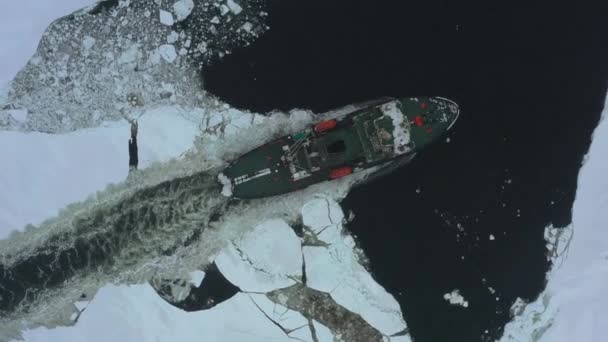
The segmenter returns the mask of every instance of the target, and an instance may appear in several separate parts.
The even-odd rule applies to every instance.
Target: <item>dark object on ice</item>
[[[254,149],[235,160],[225,169],[219,178],[225,189],[230,186],[230,191],[223,191],[224,195],[231,192],[233,197],[242,199],[268,197],[302,189],[316,183],[340,178],[376,166],[403,165],[410,161],[416,154],[445,134],[458,118],[459,110],[458,105],[452,101],[441,97],[421,97],[419,98],[384,98],[366,103],[363,107],[346,113],[338,111],[330,117],[295,134],[284,136]]]
[[[138,163],[138,152],[137,141],[138,123],[134,120],[130,120],[131,128],[131,139],[129,139],[129,172],[132,170],[137,169]]]

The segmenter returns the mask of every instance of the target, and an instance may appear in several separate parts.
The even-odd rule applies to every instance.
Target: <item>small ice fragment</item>
[[[242,7],[239,4],[232,0],[227,0],[227,5],[234,14],[237,15],[242,11]]]
[[[456,289],[449,293],[444,294],[443,298],[451,304],[454,305],[459,305],[463,307],[468,307],[468,300],[467,302],[461,294],[460,294],[458,289]]]
[[[206,42],[202,42],[197,45],[197,50],[202,53],[208,52],[207,51],[207,46]]]
[[[221,193],[226,197],[231,197],[232,195],[232,185],[231,180],[227,176],[222,173],[218,174],[218,179],[223,186],[222,191]]]
[[[489,240],[493,240],[491,241],[495,240],[495,236],[492,234],[489,235]]]
[[[187,18],[191,13],[194,7],[194,3],[193,0],[181,0],[176,2],[173,6],[173,10],[176,15],[176,17],[177,21],[181,21]]]
[[[248,22],[246,22],[242,25],[242,29],[249,33],[251,33],[253,27],[252,23]]]
[[[87,36],[85,36],[83,40],[83,45],[84,49],[88,50],[92,48],[94,45],[96,41],[93,37]]]
[[[211,20],[210,22],[214,24],[219,24],[220,21],[218,17],[216,16],[214,16]]]
[[[158,50],[160,54],[160,55],[165,61],[169,63],[173,63],[177,57],[177,54],[174,46],[169,44],[166,44],[159,47]]]
[[[167,36],[167,42],[170,44],[172,44],[176,42],[179,38],[179,34],[177,32],[173,31]]]
[[[204,278],[206,274],[205,272],[198,270],[190,272],[190,282],[193,286],[198,287],[201,285]]]
[[[174,20],[173,15],[169,12],[165,11],[161,9],[159,12],[160,18],[160,22],[164,25],[171,26],[174,24]]]

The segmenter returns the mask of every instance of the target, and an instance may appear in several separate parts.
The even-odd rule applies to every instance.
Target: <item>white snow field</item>
[[[71,203],[81,201],[97,191],[102,190],[110,183],[116,183],[124,181],[128,174],[128,140],[130,136],[130,125],[126,121],[107,123],[95,129],[85,129],[65,134],[50,134],[34,132],[0,131],[0,155],[10,156],[10,162],[4,164],[0,171],[0,239],[6,238],[13,230],[22,230],[28,224],[40,224],[43,220],[57,215],[60,209]],[[139,120],[138,144],[139,148],[139,168],[144,168],[156,161],[166,161],[180,155],[192,146],[194,138],[199,132],[198,125],[202,119],[202,112],[190,111],[186,113],[175,107],[162,107],[145,113]]]
[[[72,327],[61,327],[53,329],[39,328],[23,332],[24,341],[57,341],[68,342],[72,341],[105,342],[137,341],[146,342],[176,341],[235,342],[239,341],[258,342],[283,342],[294,341],[262,314],[249,294],[238,293],[229,300],[218,305],[211,309],[197,312],[187,312],[172,306],[160,298],[149,285],[122,286],[109,285],[101,289],[80,316],[76,325]]]
[[[26,0],[16,1],[2,0],[0,4],[0,62],[0,88],[12,79],[34,53],[38,45],[40,38],[51,22],[58,18],[88,5],[94,4],[96,0],[63,0],[59,1],[41,0]]]
[[[556,245],[557,251],[561,252],[555,260],[553,269],[549,272],[547,287],[535,302],[528,304],[520,315],[505,328],[503,341],[545,341],[549,342],[590,341],[605,341],[608,334],[608,297],[606,293],[608,285],[608,160],[606,156],[608,152],[608,98],[607,97],[600,122],[594,131],[592,143],[579,173],[577,191],[573,207],[573,222],[556,242],[553,238],[549,239],[549,247]]]

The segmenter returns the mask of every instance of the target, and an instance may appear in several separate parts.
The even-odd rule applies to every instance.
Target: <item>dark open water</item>
[[[413,163],[387,177],[354,190],[342,204],[357,214],[350,227],[371,259],[374,277],[399,300],[415,341],[468,341],[491,340],[501,335],[504,324],[509,320],[509,308],[517,296],[531,301],[542,291],[547,267],[543,231],[547,225],[566,226],[570,221],[578,171],[601,112],[608,78],[607,6],[599,2],[575,3],[536,2],[440,1],[275,0],[270,7],[270,31],[253,45],[226,58],[204,74],[207,89],[236,106],[257,111],[303,107],[318,111],[379,96],[439,95],[459,102],[462,115],[450,134],[450,142],[439,143],[417,157]],[[442,294],[458,288],[469,302],[468,309],[447,305]]]

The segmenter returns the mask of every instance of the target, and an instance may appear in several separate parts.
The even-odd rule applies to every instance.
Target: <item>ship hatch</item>
[[[344,153],[346,150],[346,145],[344,141],[345,140],[339,140],[332,142],[327,148],[328,153],[333,154]]]

